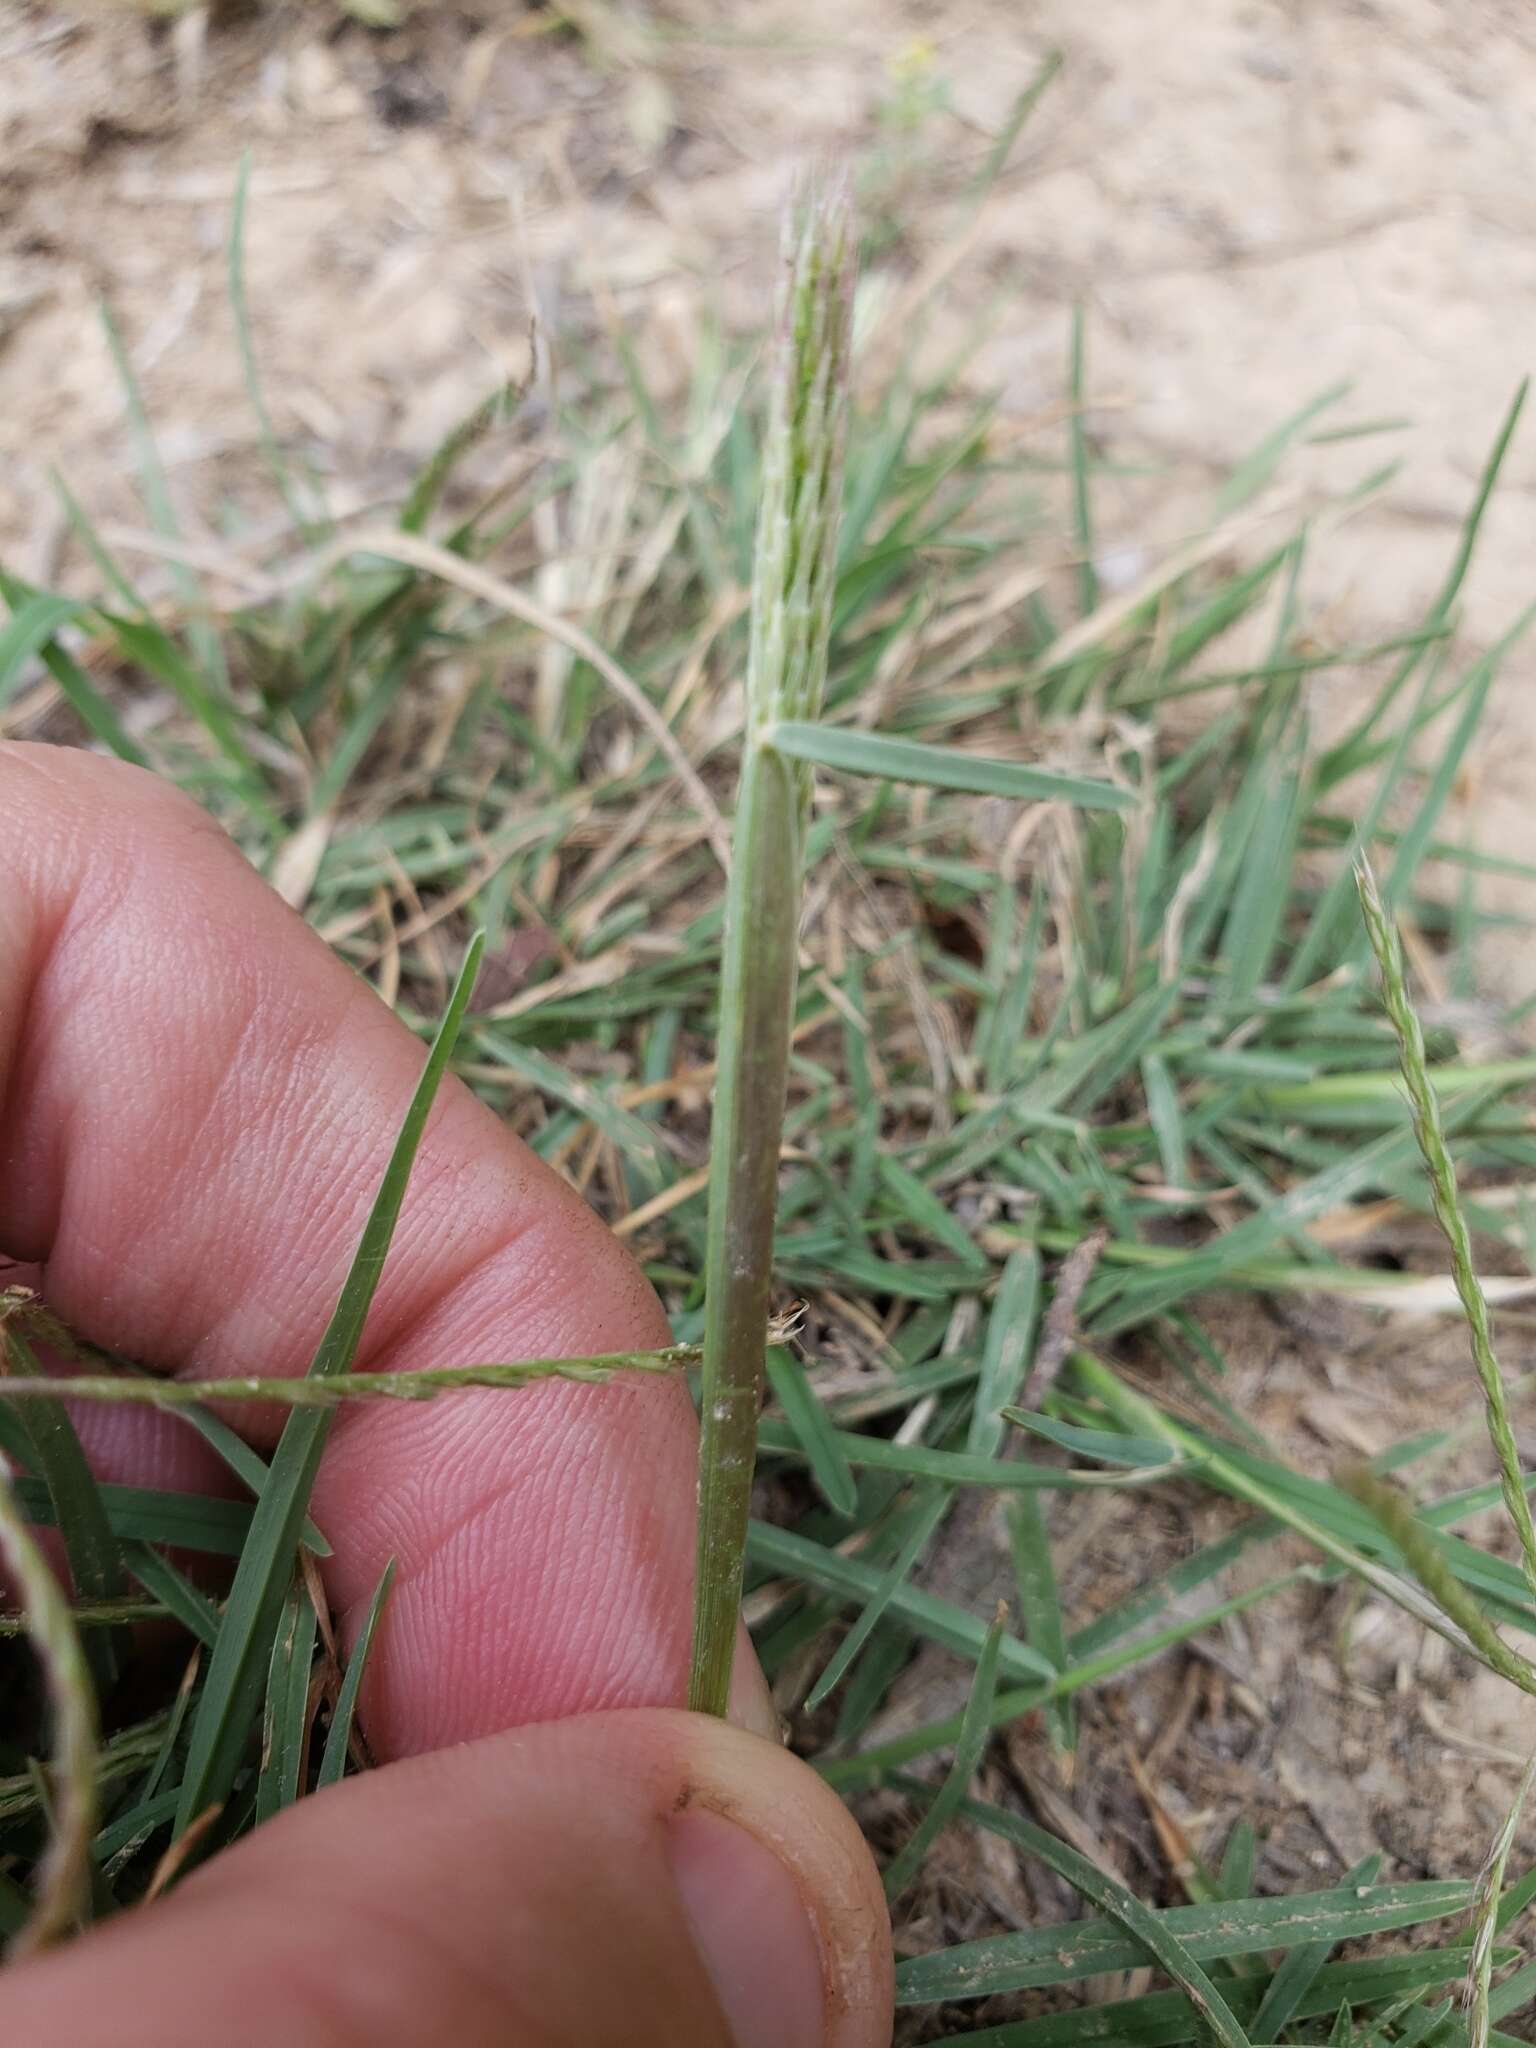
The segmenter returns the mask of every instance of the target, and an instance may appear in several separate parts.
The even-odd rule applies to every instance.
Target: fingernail
[[[710,1977],[737,2048],[822,2048],[825,2041],[825,1975],[820,1940],[794,1877],[773,1852],[744,1827],[700,1806],[677,1815],[669,1824],[669,1847],[677,1889],[699,1954]]]

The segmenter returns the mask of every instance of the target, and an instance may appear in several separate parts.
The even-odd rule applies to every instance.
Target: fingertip
[[[775,1742],[719,1721],[693,1716],[688,1742],[688,1813],[707,1813],[748,1833],[788,1873],[813,1930],[821,1970],[822,2048],[886,2048],[891,2034],[894,1984],[889,1915],[878,1873],[858,1825],[834,1792],[804,1763]],[[735,1929],[726,1933],[724,1973],[735,1969],[739,1996],[758,1996],[774,1971],[786,1970],[787,1941],[754,1947]],[[735,1904],[726,1901],[720,1918],[729,1927]],[[740,2033],[743,2048],[756,2048],[756,2039]],[[717,1843],[705,1860],[721,1860]]]
[[[12,2039],[82,2048],[269,2048],[413,2048],[426,2040],[562,2048],[888,2048],[892,2012],[889,1928],[878,1876],[854,1821],[814,1772],[774,1744],[721,1722],[661,1709],[546,1723],[382,1769],[300,1802],[195,1873],[165,1900],[7,1972],[6,2021]]]

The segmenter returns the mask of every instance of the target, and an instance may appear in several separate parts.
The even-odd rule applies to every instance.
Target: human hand
[[[890,1937],[877,1875],[855,1825],[814,1773],[766,1740],[767,1698],[749,1651],[739,1656],[733,1728],[683,1713],[694,1517],[694,1423],[680,1385],[549,1383],[512,1395],[470,1390],[420,1408],[369,1404],[339,1415],[313,1499],[333,1546],[326,1589],[348,1640],[390,1555],[399,1572],[364,1687],[363,1718],[381,1769],[304,1800],[189,1877],[167,1898],[5,1973],[6,2030],[29,2048],[328,2048],[512,2042],[519,2048],[883,2048],[890,2030]],[[72,751],[6,744],[0,763],[0,1253],[42,1270],[47,1304],[84,1337],[172,1373],[300,1373],[334,1302],[422,1055],[408,1032],[262,882],[205,813],[148,775]],[[357,1363],[376,1368],[643,1348],[669,1341],[661,1309],[629,1257],[578,1198],[456,1081],[447,1081],[427,1129]],[[147,1485],[214,1486],[201,1441],[168,1414],[127,1406],[85,1411],[76,1423],[103,1478]]]

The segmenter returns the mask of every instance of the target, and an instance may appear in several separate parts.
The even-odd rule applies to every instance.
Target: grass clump
[[[1451,2042],[1464,2024],[1440,1994],[1472,1971],[1479,2040],[1531,1992],[1512,1934],[1536,1886],[1501,1836],[1469,1937],[1363,1953],[1339,1948],[1471,1907],[1469,1875],[1384,1884],[1370,1861],[1303,1895],[1262,1896],[1242,1844],[1190,1902],[1142,1900],[994,1781],[975,1793],[994,1735],[1040,1712],[1063,1772],[1089,1703],[1109,1684],[1299,1587],[1359,1586],[1513,1676],[1536,1611],[1525,1570],[1459,1527],[1502,1501],[1524,1546],[1527,1492],[1490,1343],[1494,1325],[1521,1245],[1507,1206],[1536,1161],[1521,1094],[1536,1072],[1499,1017],[1445,1002],[1421,1031],[1407,998],[1393,920],[1465,981],[1487,917],[1470,886],[1492,860],[1457,846],[1446,813],[1502,654],[1462,655],[1455,605],[1521,404],[1509,408],[1442,586],[1422,619],[1375,646],[1321,643],[1306,606],[1306,529],[1234,558],[1230,523],[1344,396],[1324,393],[1239,463],[1203,536],[1116,591],[1093,556],[1105,466],[1085,422],[1087,343],[1073,332],[1074,410],[1059,458],[1005,449],[989,408],[901,363],[855,387],[838,490],[850,226],[826,200],[808,212],[766,427],[735,352],[705,332],[680,430],[632,357],[614,368],[574,344],[559,454],[527,454],[502,394],[429,461],[394,525],[335,537],[264,407],[259,431],[295,507],[262,603],[225,604],[214,570],[143,588],[93,537],[105,585],[86,599],[1,580],[0,703],[26,688],[46,728],[144,760],[196,791],[332,944],[417,1026],[446,1013],[423,1088],[451,1064],[624,1231],[671,1310],[678,1346],[644,1358],[465,1366],[365,1390],[394,1398],[632,1367],[701,1374],[705,1440],[696,1704],[723,1704],[739,1588],[794,1740],[871,1817],[897,1894],[904,2037],[1038,2048],[1053,2040]],[[358,1681],[327,1667],[301,1556],[307,1489],[334,1403],[363,1395],[347,1365],[411,1152],[406,1134],[314,1373],[238,1389],[293,1408],[271,1468],[193,1408],[254,1499],[211,1502],[81,1481],[21,1351],[0,1429],[20,1514],[63,1524],[82,1560],[69,1636],[89,1646],[102,1718],[95,1818],[54,1816],[90,1854],[96,1912],[143,1898],[216,1829],[237,1833],[345,1768]],[[1451,1452],[1455,1421],[1387,1447],[1361,1484],[1303,1474],[1245,1411],[1212,1304],[1243,1295],[1471,1314],[1498,1477],[1407,1506],[1388,1482]],[[936,1945],[929,1867],[947,1821],[989,1834],[1085,1902],[1086,1918]],[[1113,1598],[1086,1603],[1064,1559],[1055,1495],[1072,1507],[1223,1498],[1232,1515]],[[16,1681],[0,1795],[0,1924],[15,1932],[53,1881],[38,1702]],[[580,627],[522,591],[536,509],[557,505],[573,556],[607,547],[617,563]],[[174,1616],[191,1662],[148,1712],[117,1712],[109,1672],[126,1612]],[[1013,1502],[1011,1612],[967,1598],[930,1569],[996,1499]],[[970,1666],[964,1705],[881,1724],[891,1690],[920,1657]],[[1451,1246],[1419,1272],[1350,1256],[1366,1222],[1410,1235],[1438,1216]],[[1368,700],[1341,739],[1313,745],[1307,684],[1333,669]],[[749,1488],[769,1311],[800,1300],[800,1351],[776,1349]],[[170,1548],[238,1559],[230,1597],[215,1604],[164,1555]],[[197,1401],[120,1372],[72,1389],[98,1398]],[[1082,1984],[1146,1964],[1158,1987],[1079,2003]],[[1420,880],[1425,860],[1454,861],[1467,883],[1451,911]],[[1061,489],[1077,541],[1053,555],[1045,508]],[[1383,870],[1362,925],[1350,893],[1361,858]],[[603,459],[620,479],[598,516],[582,470]],[[478,990],[453,967],[474,929],[486,933]],[[738,778],[726,905],[718,822]],[[171,518],[144,422],[146,493]],[[17,1301],[7,1330],[24,1347],[38,1306]]]

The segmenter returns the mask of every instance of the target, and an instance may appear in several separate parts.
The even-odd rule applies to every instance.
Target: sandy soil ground
[[[701,302],[739,326],[761,317],[778,205],[798,166],[829,150],[865,154],[864,205],[891,229],[872,287],[894,325],[925,300],[938,347],[974,330],[967,377],[1002,391],[1006,419],[1028,424],[1060,401],[1072,305],[1089,308],[1094,429],[1103,445],[1161,466],[1107,492],[1100,540],[1109,563],[1149,559],[1204,523],[1219,478],[1284,416],[1341,382],[1331,422],[1406,421],[1389,436],[1310,449],[1291,473],[1304,502],[1353,484],[1395,452],[1401,473],[1314,556],[1310,589],[1339,636],[1399,631],[1429,602],[1504,406],[1531,359],[1536,289],[1536,203],[1528,163],[1536,99],[1536,15],[1516,0],[964,0],[943,10],[899,0],[762,0],[743,10],[692,0],[567,5],[577,35],[518,5],[435,11],[392,37],[367,35],[318,2],[228,19],[202,11],[155,29],[124,11],[0,6],[0,560],[65,581],[81,571],[46,477],[55,464],[123,551],[152,569],[154,552],[127,476],[130,439],[94,305],[103,294],[117,310],[195,546],[256,505],[257,449],[225,290],[225,244],[239,157],[252,154],[248,274],[256,340],[278,425],[321,448],[340,508],[397,487],[439,434],[498,377],[526,371],[532,312],[552,331],[625,323],[655,366],[682,369]],[[1243,1629],[1098,1712],[1079,1787],[1104,1752],[1159,1750],[1166,1799],[1205,1846],[1261,1785],[1274,1815],[1275,1882],[1304,1882],[1381,1845],[1405,1872],[1473,1868],[1509,1791],[1508,1758],[1526,1742],[1500,1689],[1469,1683],[1384,1616],[1371,1622],[1355,1665],[1334,1658],[1338,1611],[1314,1599],[1276,1660],[1277,1629]],[[1346,1360],[1358,1333],[1247,1329],[1241,1389],[1265,1426],[1381,1441],[1380,1371]],[[1536,644],[1511,658],[1453,829],[1535,859]],[[1536,419],[1515,451],[1467,597],[1466,650],[1486,647],[1535,595]],[[1055,47],[1067,60],[979,213],[965,195],[1022,89]],[[1442,1342],[1394,1373],[1393,1433],[1417,1401],[1434,1421],[1465,1368]],[[1105,1809],[1110,1856],[1142,1883],[1153,1837]],[[1110,1520],[1072,1541],[1100,1577],[1135,1543]],[[987,1878],[977,1914],[1049,1910]],[[1536,987],[1536,963],[1506,952],[1489,969],[1506,986]]]
[[[0,8],[0,546],[24,569],[49,565],[61,532],[44,472],[56,462],[92,509],[143,522],[113,477],[128,446],[93,302],[104,292],[119,311],[180,491],[214,518],[215,492],[236,490],[254,440],[225,298],[222,253],[239,153],[254,159],[248,273],[258,344],[281,425],[308,429],[355,495],[389,484],[495,376],[525,367],[530,310],[551,325],[622,319],[664,363],[702,297],[739,322],[759,312],[777,205],[798,164],[829,150],[865,153],[865,201],[893,230],[877,285],[909,310],[915,285],[939,313],[935,346],[983,322],[968,374],[1026,422],[1059,400],[1070,306],[1089,307],[1095,424],[1109,446],[1164,458],[1166,474],[1108,495],[1101,540],[1112,559],[1136,560],[1204,522],[1211,484],[1281,418],[1328,387],[1351,386],[1322,425],[1405,420],[1392,437],[1315,450],[1292,473],[1303,488],[1337,490],[1397,454],[1399,477],[1321,550],[1310,571],[1313,594],[1353,630],[1399,629],[1432,591],[1503,405],[1529,364],[1536,253],[1527,141],[1536,112],[1536,17],[1518,0],[975,0],[938,10],[894,0],[771,0],[737,11],[711,0],[585,1],[564,11],[582,34],[555,34],[543,9],[427,10],[403,35],[371,37],[315,0],[225,24],[217,8],[153,30],[123,9]],[[1488,844],[1536,853],[1528,764],[1536,651],[1511,659],[1461,819]],[[1530,599],[1536,425],[1515,450],[1467,597],[1468,642],[1491,642]],[[1066,60],[979,217],[963,194],[1023,88],[1053,48]],[[1536,987],[1536,962],[1502,958],[1500,978]]]

